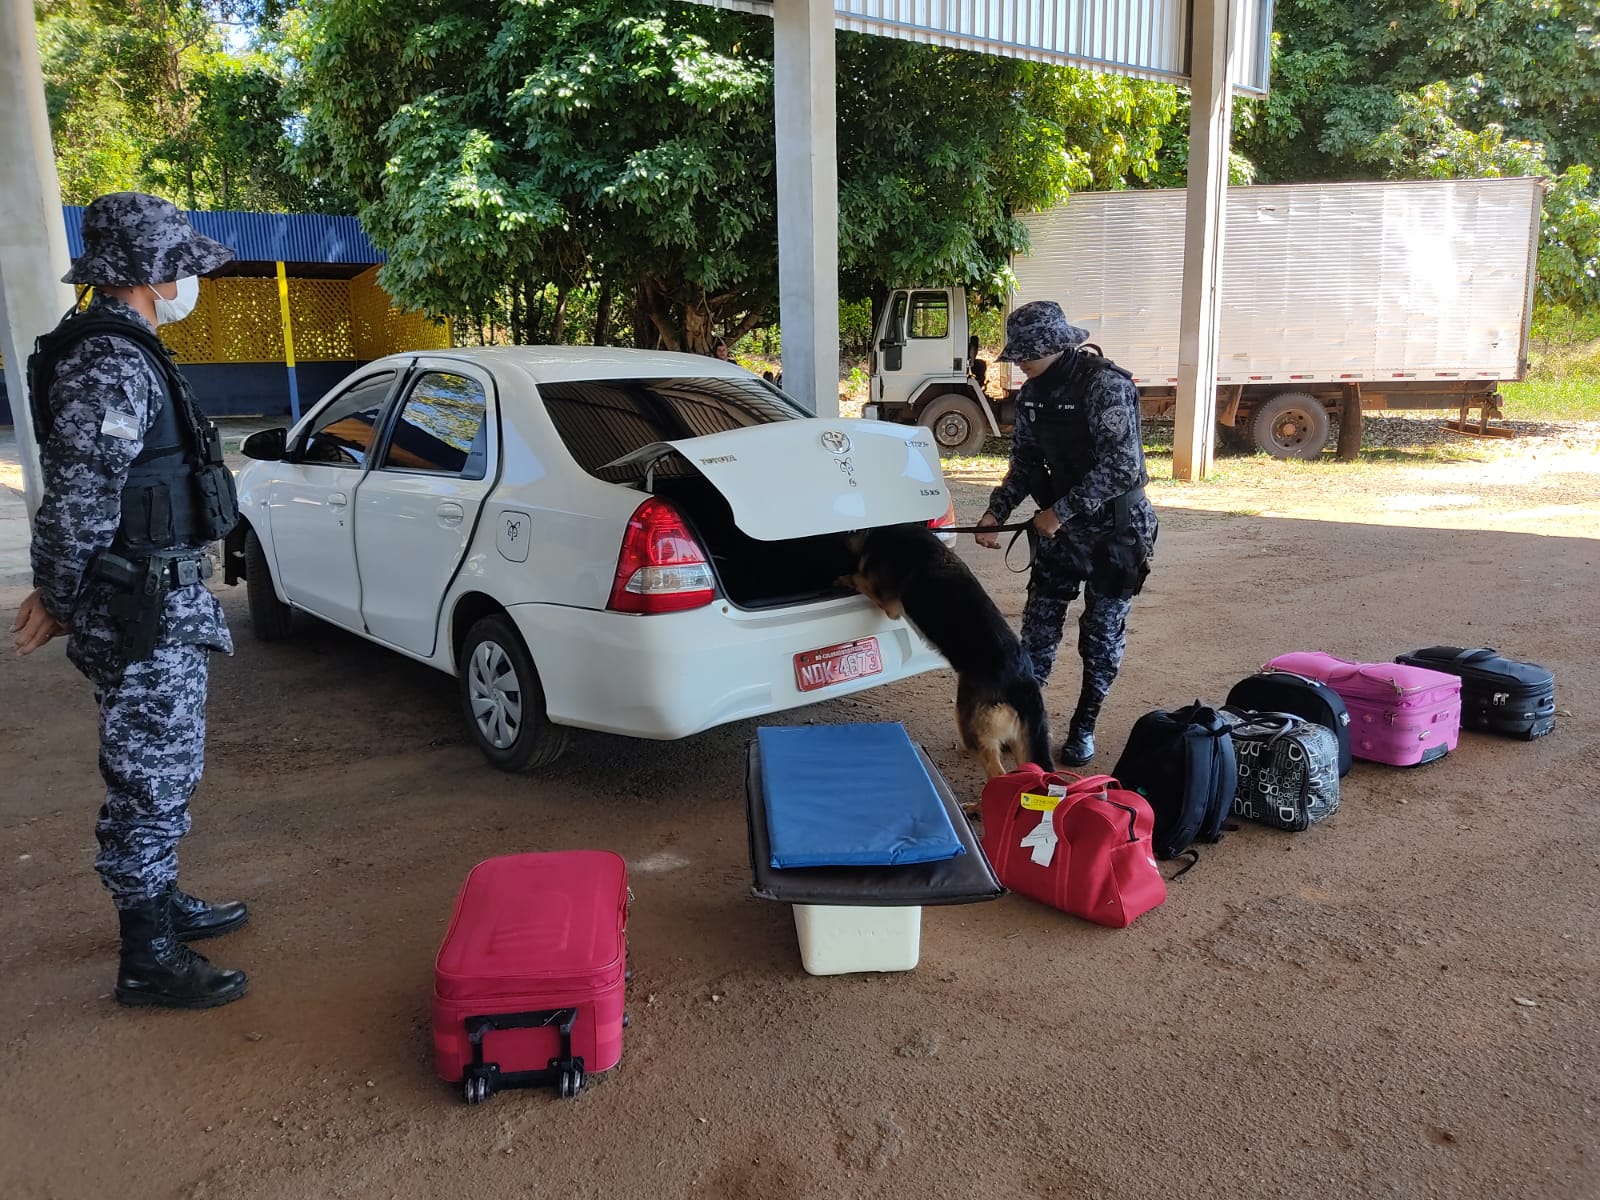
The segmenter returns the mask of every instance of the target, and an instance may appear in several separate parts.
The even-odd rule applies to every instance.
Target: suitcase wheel
[[[475,1105],[483,1103],[493,1094],[493,1088],[488,1077],[484,1075],[468,1075],[464,1081],[463,1089],[465,1102],[470,1105]]]
[[[557,1090],[559,1098],[572,1098],[579,1094],[584,1085],[585,1079],[584,1071],[580,1065],[561,1070],[557,1084]]]

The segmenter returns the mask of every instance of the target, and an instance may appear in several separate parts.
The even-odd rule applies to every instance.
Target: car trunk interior
[[[651,492],[673,504],[687,519],[710,558],[727,600],[739,607],[749,609],[770,608],[846,594],[836,581],[853,570],[853,563],[843,533],[773,541],[754,540],[737,527],[731,507],[721,493],[701,475],[656,476]]]

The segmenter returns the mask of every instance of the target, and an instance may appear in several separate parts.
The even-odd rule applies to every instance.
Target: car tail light
[[[928,527],[937,530],[941,528],[955,525],[955,513],[952,496],[948,502],[946,512],[942,516],[928,521]]]
[[[607,607],[613,611],[632,613],[656,613],[680,611],[704,606],[714,599],[714,578],[704,552],[680,514],[669,504],[655,497],[645,501],[630,518],[620,549],[616,574]]]

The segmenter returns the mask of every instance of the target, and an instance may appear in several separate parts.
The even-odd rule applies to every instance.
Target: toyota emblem
[[[850,451],[852,443],[847,435],[837,430],[827,430],[820,435],[821,445],[831,453],[837,455],[842,455]]]

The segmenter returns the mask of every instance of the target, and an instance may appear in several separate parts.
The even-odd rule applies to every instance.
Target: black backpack
[[[1155,710],[1138,719],[1112,773],[1124,787],[1141,793],[1149,803],[1154,815],[1153,849],[1160,859],[1179,857],[1193,842],[1213,843],[1221,839],[1224,821],[1232,809],[1236,788],[1236,767],[1229,724],[1213,709],[1198,702],[1175,711]]]
[[[1352,764],[1350,717],[1344,701],[1332,687],[1321,681],[1289,672],[1267,671],[1249,676],[1234,686],[1227,696],[1226,707],[1256,712],[1288,713],[1321,725],[1332,731],[1338,742],[1338,773],[1341,778],[1350,772]]]

